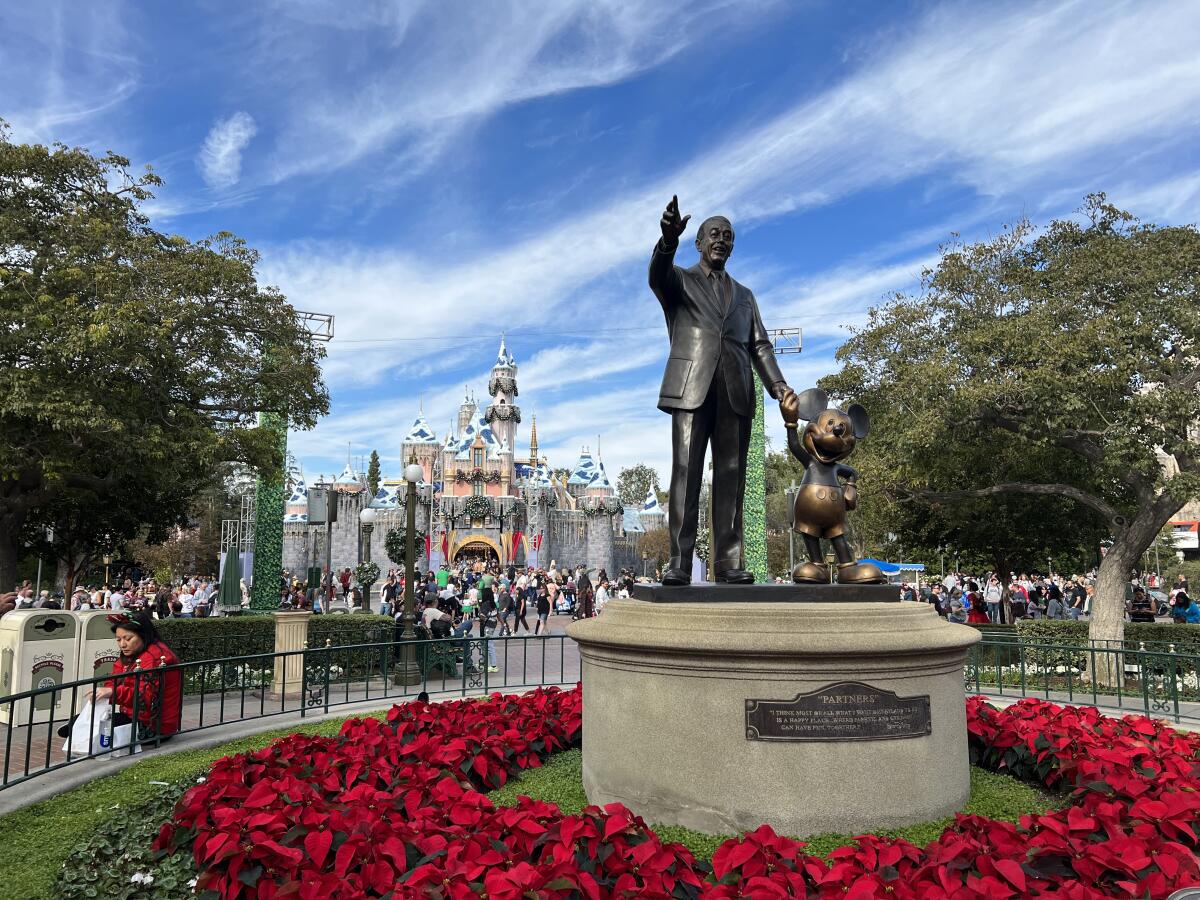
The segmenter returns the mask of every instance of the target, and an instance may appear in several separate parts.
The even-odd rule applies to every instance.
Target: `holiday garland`
[[[666,843],[620,803],[565,816],[555,806],[523,798],[517,806],[497,809],[483,793],[501,785],[518,769],[540,766],[543,756],[581,741],[581,692],[549,688],[516,697],[492,696],[487,702],[413,703],[393,708],[386,720],[350,720],[337,738],[291,736],[257,752],[218,760],[205,781],[186,792],[154,844],[164,854],[189,847],[199,869],[197,892],[214,898],[293,897],[308,900],[360,897],[714,897],[896,898],[900,900],[1010,898],[1051,895],[1064,898],[1159,897],[1199,881],[1200,738],[1143,717],[1109,718],[1096,712],[1026,699],[1000,711],[973,697],[966,702],[970,752],[973,763],[1071,793],[1070,807],[1024,818],[1019,825],[964,814],[923,849],[901,839],[865,836],[823,858],[806,855],[803,842],[780,836],[767,826],[721,845],[708,866],[680,844]]]

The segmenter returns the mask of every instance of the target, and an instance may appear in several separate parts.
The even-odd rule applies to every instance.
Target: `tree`
[[[75,555],[116,546],[144,531],[152,543],[164,539],[171,527],[187,525],[187,500],[229,462],[257,469],[278,468],[282,461],[274,432],[257,426],[258,413],[278,412],[291,427],[311,427],[329,405],[318,367],[324,350],[312,342],[280,291],[256,283],[257,253],[228,232],[197,242],[156,232],[138,207],[161,181],[152,173],[131,174],[128,160],[112,153],[98,158],[81,149],[13,144],[0,122],[0,316],[7,326],[0,330],[0,586],[13,580],[18,546],[37,540],[46,525],[55,525],[55,541],[71,532]]]
[[[617,480],[617,494],[622,503],[626,506],[640,508],[645,501],[650,490],[658,490],[659,484],[658,475],[655,469],[640,463],[620,470]]]
[[[369,462],[367,474],[368,487],[370,491],[370,496],[373,498],[378,491],[381,478],[380,459],[377,450],[372,450]]]
[[[640,553],[648,557],[648,562],[651,569],[665,567],[670,555],[669,533],[666,528],[655,528],[644,533],[639,539],[638,546]]]
[[[919,297],[897,296],[870,314],[869,323],[837,351],[843,368],[821,384],[835,396],[864,403],[872,415],[874,430],[852,462],[863,471],[863,494],[881,493],[889,503],[908,504],[951,523],[969,516],[972,542],[1003,531],[1010,543],[1043,518],[1048,526],[1073,533],[1072,543],[1106,531],[1114,543],[1100,564],[1090,630],[1092,640],[1122,639],[1125,586],[1130,571],[1164,525],[1188,498],[1200,494],[1200,392],[1200,296],[1200,233],[1194,228],[1144,225],[1095,195],[1088,197],[1081,218],[1055,221],[1040,231],[1023,221],[988,242],[947,246],[935,270],[926,273]],[[1160,464],[1159,451],[1174,457],[1173,475]]]

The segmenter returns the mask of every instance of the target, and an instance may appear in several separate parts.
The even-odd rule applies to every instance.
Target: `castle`
[[[644,565],[637,547],[640,533],[665,526],[665,515],[652,491],[640,508],[623,506],[600,458],[584,446],[572,470],[555,469],[539,451],[535,416],[531,422],[527,456],[516,451],[523,412],[518,404],[517,365],[503,338],[487,384],[488,404],[482,408],[468,391],[449,432],[440,440],[421,409],[400,444],[403,464],[419,464],[423,475],[416,488],[419,568],[424,569],[478,559],[522,566],[581,565],[613,574],[623,567],[640,573]],[[319,477],[312,487],[329,487],[337,508],[337,521],[329,530],[332,568],[354,567],[365,555],[364,539],[358,514],[368,504],[377,512],[369,538],[369,558],[385,570],[393,566],[384,549],[388,531],[404,527],[408,484],[402,480],[383,478],[374,496],[369,496],[365,478],[349,464],[338,478]],[[307,487],[302,476],[292,475],[284,522],[284,568],[296,573],[325,561],[326,528],[307,525]]]

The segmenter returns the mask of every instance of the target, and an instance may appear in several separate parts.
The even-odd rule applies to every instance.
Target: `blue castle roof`
[[[597,466],[588,448],[584,447],[568,481],[568,485],[590,486],[597,473]]]
[[[429,424],[422,412],[420,411],[409,432],[403,440],[403,444],[438,444],[439,442],[433,429]]]

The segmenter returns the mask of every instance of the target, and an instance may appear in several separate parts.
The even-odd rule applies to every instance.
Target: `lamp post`
[[[112,556],[109,552],[103,555],[102,560],[105,566],[104,586],[107,590],[109,579],[109,568],[113,560]]]
[[[648,560],[649,556],[647,552],[642,554],[643,566],[643,578],[647,577],[648,573]]]
[[[414,632],[415,617],[414,598],[414,585],[416,574],[415,556],[416,506],[417,484],[424,474],[420,465],[413,463],[404,468],[404,477],[407,483],[406,521],[405,574],[404,607],[401,638],[403,642],[403,654],[397,678],[400,684],[411,685],[420,683],[421,675],[415,659]]]
[[[359,517],[362,530],[362,562],[371,563],[371,537],[377,514],[376,509],[366,505],[361,511]],[[371,611],[371,592],[372,584],[365,585],[366,594],[364,601],[367,613]]]
[[[40,598],[40,585],[42,578],[42,571],[43,559],[42,554],[39,550],[36,584],[35,591],[35,598]],[[47,526],[45,530],[45,539],[48,544],[52,544],[54,539],[54,533],[52,527]]]

